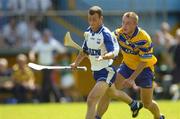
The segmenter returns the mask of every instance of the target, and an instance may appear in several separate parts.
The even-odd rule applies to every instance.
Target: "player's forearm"
[[[87,56],[84,52],[80,52],[77,57],[74,63],[77,65],[79,65],[82,60]]]
[[[135,80],[140,73],[142,72],[146,65],[146,62],[143,62],[139,63],[139,64],[136,69],[130,77],[130,79]]]
[[[105,60],[110,59],[113,59],[115,56],[113,52],[108,52],[110,53],[107,53],[101,57]]]

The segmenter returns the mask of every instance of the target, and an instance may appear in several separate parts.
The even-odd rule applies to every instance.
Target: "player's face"
[[[88,22],[91,28],[94,32],[96,32],[102,24],[102,21],[103,17],[98,15],[96,12],[94,15],[92,15],[88,14]]]
[[[122,23],[122,28],[125,34],[132,35],[132,34],[134,31],[137,25],[137,24],[133,18],[128,18],[130,17],[123,16]]]

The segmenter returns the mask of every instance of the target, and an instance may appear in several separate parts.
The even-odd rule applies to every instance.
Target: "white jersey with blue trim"
[[[116,38],[114,37],[108,28],[102,25],[97,32],[93,32],[90,27],[86,30],[84,34],[85,40],[82,47],[83,48],[83,52],[85,52],[89,57],[91,65],[91,70],[93,71],[97,71],[107,67],[113,64],[113,59],[98,61],[97,60],[98,57],[104,54],[109,52],[113,52],[115,57],[116,56],[117,56],[119,52],[119,45]]]

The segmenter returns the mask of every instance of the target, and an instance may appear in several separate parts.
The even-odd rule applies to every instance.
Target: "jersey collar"
[[[139,30],[138,26],[136,26],[135,30],[131,37],[132,38],[136,36],[138,34]]]
[[[102,30],[104,25],[101,25],[97,31],[95,32],[93,32],[91,28],[90,29],[91,33],[100,33]]]

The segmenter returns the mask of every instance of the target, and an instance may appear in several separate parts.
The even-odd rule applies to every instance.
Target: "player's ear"
[[[137,21],[134,20],[134,24],[137,26],[138,25]]]
[[[100,18],[103,22],[103,16],[102,16]]]

